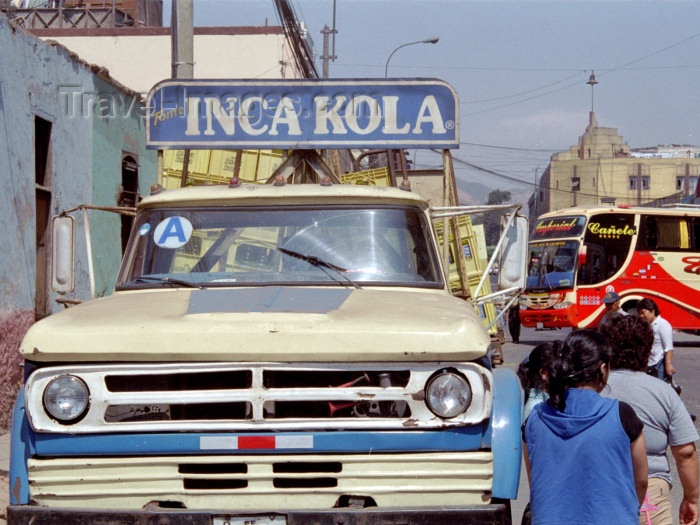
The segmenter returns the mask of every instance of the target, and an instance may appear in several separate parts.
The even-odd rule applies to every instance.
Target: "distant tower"
[[[594,85],[598,84],[597,80],[596,80],[594,72],[592,71],[588,81],[587,80],[587,84],[591,86],[591,115],[594,111],[593,101],[593,89]]]

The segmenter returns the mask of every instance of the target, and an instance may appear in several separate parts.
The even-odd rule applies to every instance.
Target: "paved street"
[[[700,416],[700,336],[692,335],[674,331],[674,365],[677,371],[676,377],[683,389],[681,396],[690,412]],[[542,342],[565,338],[571,329],[545,330],[537,330],[523,327],[521,331],[520,344],[506,343],[504,347],[504,356],[505,362],[502,366],[515,371],[521,360],[527,356],[532,348]],[[521,479],[518,499],[512,504],[513,521],[516,525],[520,524],[522,513],[529,499],[529,494],[524,466],[521,471]],[[678,523],[678,510],[682,497],[682,489],[678,481],[672,456],[668,453],[672,463],[672,470],[674,477],[674,485],[671,495],[673,509],[674,523]],[[696,427],[700,433],[700,426],[696,420]],[[507,341],[511,341],[510,336],[506,335]]]
[[[700,414],[700,337],[674,331],[675,352],[674,361],[677,371],[677,378],[683,389],[681,396],[692,413]],[[528,355],[533,347],[542,342],[566,337],[570,330],[566,329],[558,330],[543,330],[539,331],[523,327],[521,333],[520,344],[506,343],[504,347],[504,356],[505,362],[501,366],[515,371],[521,360]],[[5,525],[5,507],[8,501],[7,471],[9,470],[9,435],[1,435],[0,440],[0,508],[0,525]],[[519,525],[524,507],[529,499],[529,495],[524,468],[521,473],[519,496],[512,506],[514,524]],[[674,483],[674,488],[671,493],[675,519],[680,502],[682,493],[679,483]],[[696,427],[700,432],[700,427],[696,421]]]

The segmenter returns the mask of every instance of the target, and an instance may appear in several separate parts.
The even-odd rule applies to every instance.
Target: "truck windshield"
[[[138,215],[130,243],[117,284],[117,289],[149,287],[263,285],[280,284],[323,284],[334,283],[345,286],[372,285],[401,285],[443,287],[437,261],[429,235],[429,226],[421,209],[394,207],[303,207],[269,208],[189,208],[144,210]]]
[[[551,241],[549,242],[531,243],[529,247],[530,259],[526,285],[527,289],[549,290],[573,287],[576,261],[579,243],[575,241]]]

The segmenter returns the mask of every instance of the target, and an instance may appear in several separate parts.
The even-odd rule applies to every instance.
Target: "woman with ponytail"
[[[524,431],[530,475],[530,499],[533,525],[577,524],[586,525],[638,525],[640,507],[647,487],[647,466],[643,424],[628,404],[600,396],[608,378],[612,349],[606,338],[595,330],[577,330],[570,334],[543,370],[549,400],[536,406],[526,421]]]

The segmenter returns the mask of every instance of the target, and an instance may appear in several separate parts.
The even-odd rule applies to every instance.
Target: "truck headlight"
[[[89,401],[89,391],[83,380],[71,375],[61,375],[51,380],[45,389],[43,395],[43,402],[46,412],[53,418],[64,424],[71,424],[77,422],[85,413],[88,407]]]
[[[471,402],[472,396],[472,392],[468,382],[462,376],[452,372],[443,372],[433,377],[428,383],[426,387],[426,402],[429,409],[438,416],[446,419],[455,417],[466,411]]]

